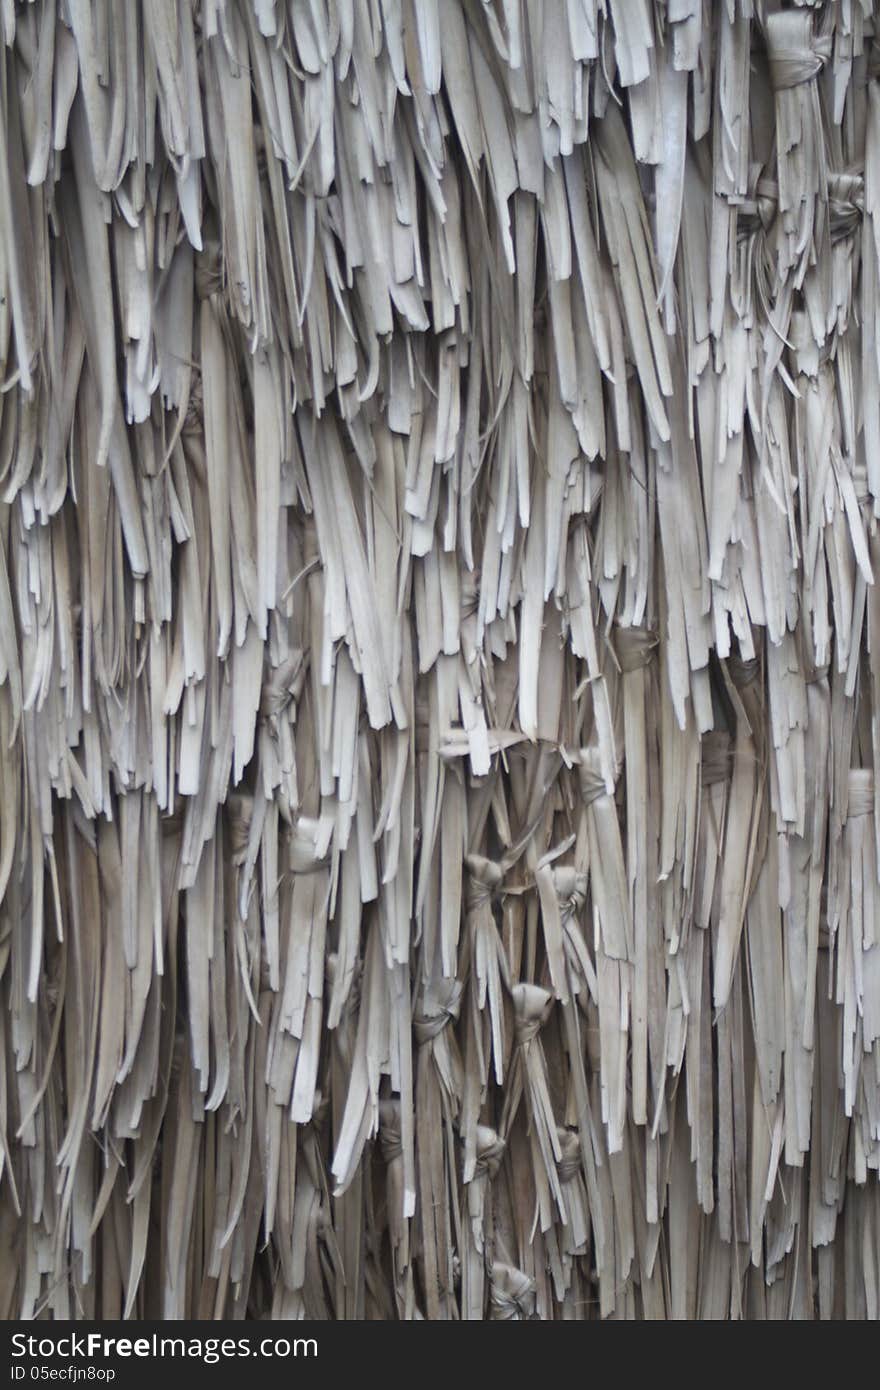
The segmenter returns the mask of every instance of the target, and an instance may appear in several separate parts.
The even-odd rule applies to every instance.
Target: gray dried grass
[[[2,0],[0,38],[0,1317],[876,1318],[880,1309],[880,603],[874,577],[880,553],[880,71],[871,0],[841,0],[789,10],[758,0],[201,0]]]

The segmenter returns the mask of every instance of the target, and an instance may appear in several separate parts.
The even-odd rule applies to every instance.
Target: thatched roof
[[[878,1317],[880,1278],[880,537],[880,73],[870,0],[785,8],[758,0],[149,0],[4,0],[0,29],[0,1316],[499,1318]]]

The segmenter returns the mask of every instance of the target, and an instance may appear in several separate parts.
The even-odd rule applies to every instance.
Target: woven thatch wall
[[[0,1316],[638,1317],[877,1317],[880,1282],[880,600],[880,81],[871,0],[837,0],[796,9],[738,0],[1,0],[0,37]]]

